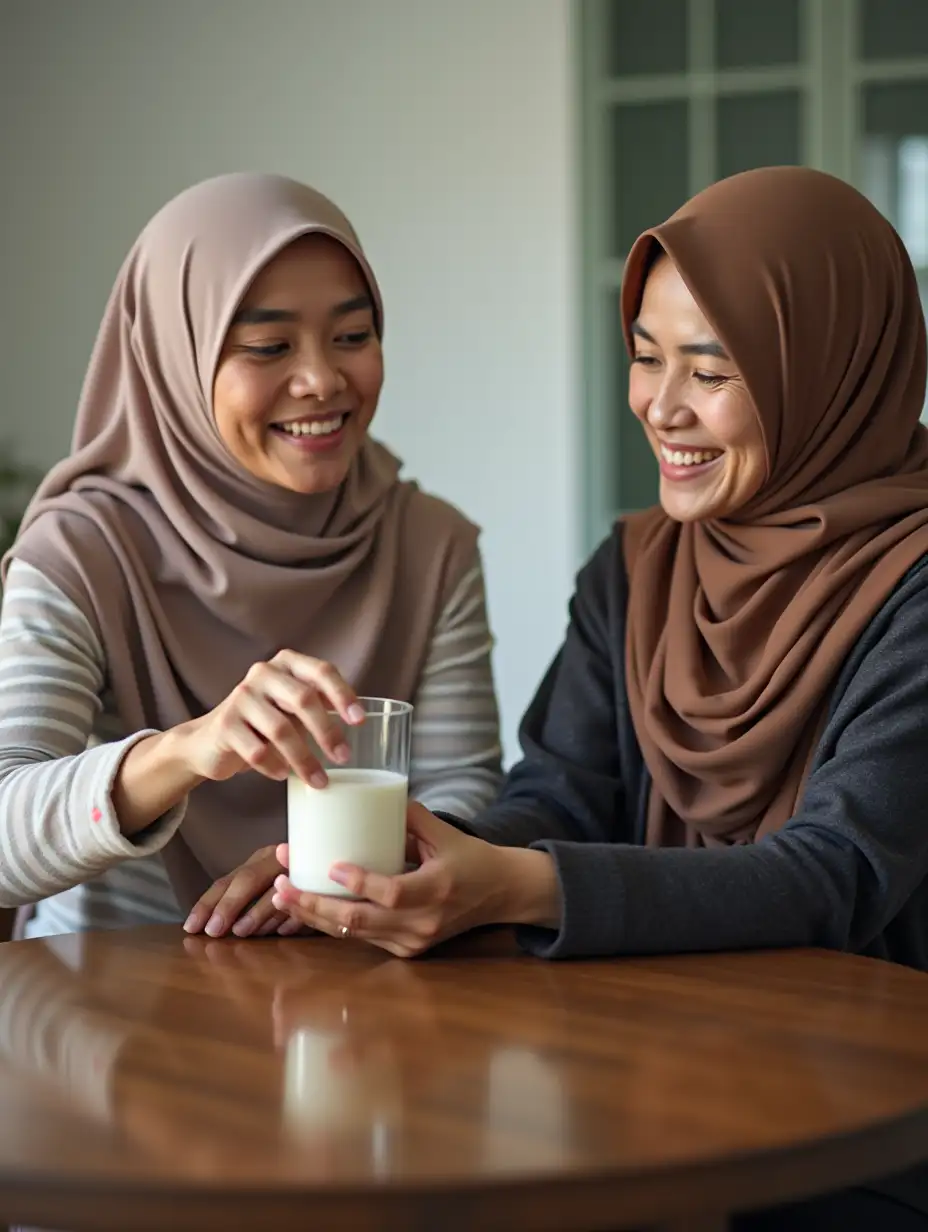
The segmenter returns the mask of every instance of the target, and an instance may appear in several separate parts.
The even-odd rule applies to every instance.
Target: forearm
[[[538,956],[559,957],[670,953],[813,945],[847,949],[855,891],[853,854],[805,846],[801,841],[780,839],[771,843],[715,849],[656,849],[619,845],[560,843],[545,845],[560,887],[564,907],[556,934],[526,930],[520,939]]]
[[[185,755],[186,735],[184,726],[151,735],[132,746],[122,761],[113,784],[112,801],[122,834],[129,837],[139,833],[181,803],[203,779],[191,771]]]
[[[95,878],[118,863],[159,852],[178,828],[184,812],[182,804],[161,810],[157,824],[150,824],[130,837],[123,832],[112,794],[122,766],[134,747],[147,741],[150,733],[142,733],[122,741],[97,746],[78,754],[54,759],[10,752],[0,758],[0,907],[16,907],[33,903]]]

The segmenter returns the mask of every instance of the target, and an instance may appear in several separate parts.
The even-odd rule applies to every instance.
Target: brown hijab
[[[737,175],[700,193],[665,223],[640,236],[629,257],[622,290],[622,315],[627,347],[656,245],[667,253],[743,376],[761,421],[767,456],[767,482],[750,504],[725,519],[676,524],[658,508],[628,518],[623,529],[629,590],[626,654],[627,686],[633,722],[652,781],[647,842],[657,845],[748,842],[784,825],[796,810],[837,674],[858,638],[911,566],[928,552],[928,433],[919,423],[927,380],[925,326],[913,269],[896,232],[867,200],[843,181],[806,168],[769,168]]]
[[[473,561],[477,531],[454,510],[399,479],[399,462],[382,446],[368,439],[339,490],[308,497],[259,481],[238,464],[221,441],[211,412],[214,372],[231,316],[258,271],[288,243],[311,232],[338,239],[358,262],[374,298],[378,331],[382,331],[382,306],[376,281],[350,224],[331,202],[311,189],[279,176],[237,173],[208,181],[183,193],[157,214],[133,246],[111,294],[82,390],[70,456],[51,471],[28,509],[13,555],[39,569],[79,606],[102,638],[112,696],[126,730],[165,729],[207,712],[227,696],[252,664],[286,647],[332,661],[362,694],[413,699],[436,619],[452,588]],[[206,783],[193,793],[183,825],[163,854],[181,908],[187,909],[214,878],[234,868],[258,848],[285,837],[285,786],[249,773],[224,783]]]

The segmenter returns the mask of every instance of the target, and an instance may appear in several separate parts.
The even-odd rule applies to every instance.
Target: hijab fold
[[[263,266],[296,238],[313,233],[333,237],[351,253],[370,287],[378,333],[383,329],[380,290],[350,223],[325,196],[284,177],[245,173],[208,180],[173,199],[146,227],[123,266],[109,300],[82,390],[70,455],[49,473],[26,513],[13,555],[40,570],[84,612],[102,640],[112,698],[127,732],[172,727],[205,713],[223,700],[251,666],[285,647],[333,662],[360,693],[412,700],[439,612],[475,556],[477,531],[455,510],[400,479],[400,463],[383,446],[367,438],[339,489],[309,497],[262,482],[236,463],[219,436],[212,412],[212,389],[218,359],[234,310]],[[285,838],[285,787],[250,772],[225,783],[206,783],[193,793],[182,826],[163,854],[180,906],[186,911],[215,878],[231,870],[260,848]]]
[[[715,184],[637,240],[627,262],[622,292],[622,318],[628,350],[649,267],[658,252],[667,253],[744,379],[761,422],[767,462],[766,482],[747,506],[722,519],[680,524],[657,508],[625,518],[623,540],[629,587],[626,659],[628,693],[633,722],[652,780],[647,842],[658,845],[747,843],[787,823],[799,803],[837,675],[855,643],[909,569],[928,552],[928,433],[919,421],[926,396],[926,326],[913,267],[895,230],[860,193],[838,179],[810,169],[780,167],[747,172]]]

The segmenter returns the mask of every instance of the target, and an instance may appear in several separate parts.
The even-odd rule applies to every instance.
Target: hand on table
[[[334,865],[329,876],[364,901],[356,901],[298,891],[283,874],[277,878],[272,906],[308,927],[338,937],[351,936],[366,941],[402,958],[414,957],[441,942],[470,929],[488,924],[533,923],[556,927],[560,914],[559,890],[552,860],[545,852],[496,846],[461,832],[412,801],[407,812],[407,835],[420,863],[416,870],[392,877],[366,871],[351,865]],[[288,868],[288,847],[282,844],[276,851],[280,864]]]
[[[237,937],[265,936],[275,932],[282,936],[293,935],[303,927],[299,920],[273,906],[275,880],[283,871],[274,846],[267,846],[255,852],[243,865],[215,882],[193,907],[184,925],[185,932],[193,934],[204,932],[213,939],[231,933]]]

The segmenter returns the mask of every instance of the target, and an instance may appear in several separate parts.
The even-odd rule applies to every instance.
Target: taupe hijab
[[[438,614],[456,581],[473,562],[477,531],[454,510],[399,479],[399,462],[382,446],[368,439],[339,490],[308,497],[259,481],[234,460],[219,436],[211,410],[215,368],[232,315],[257,272],[288,243],[311,232],[337,239],[356,259],[370,287],[379,331],[383,320],[379,290],[352,227],[331,202],[309,188],[276,175],[237,174],[206,181],[172,200],[147,226],[126,260],[109,300],[81,394],[71,455],[50,472],[29,508],[12,555],[38,568],[80,607],[102,638],[112,695],[127,732],[170,727],[210,710],[229,694],[251,665],[285,647],[330,660],[361,693],[412,700]],[[285,838],[285,787],[251,773],[194,791],[182,828],[163,853],[180,904],[186,910],[215,877],[229,871],[257,849]]]
[[[770,168],[744,173],[710,187],[636,242],[628,261],[621,298],[627,347],[656,244],[668,254],[744,378],[761,421],[767,456],[767,482],[749,505],[726,518],[681,526],[657,508],[627,519],[623,534],[630,590],[626,651],[627,685],[634,726],[653,781],[647,840],[654,844],[744,843],[785,825],[796,809],[838,672],[859,636],[912,565],[928,552],[928,433],[918,422],[925,394],[927,340],[914,272],[897,233],[862,195],[840,180],[806,168]]]

